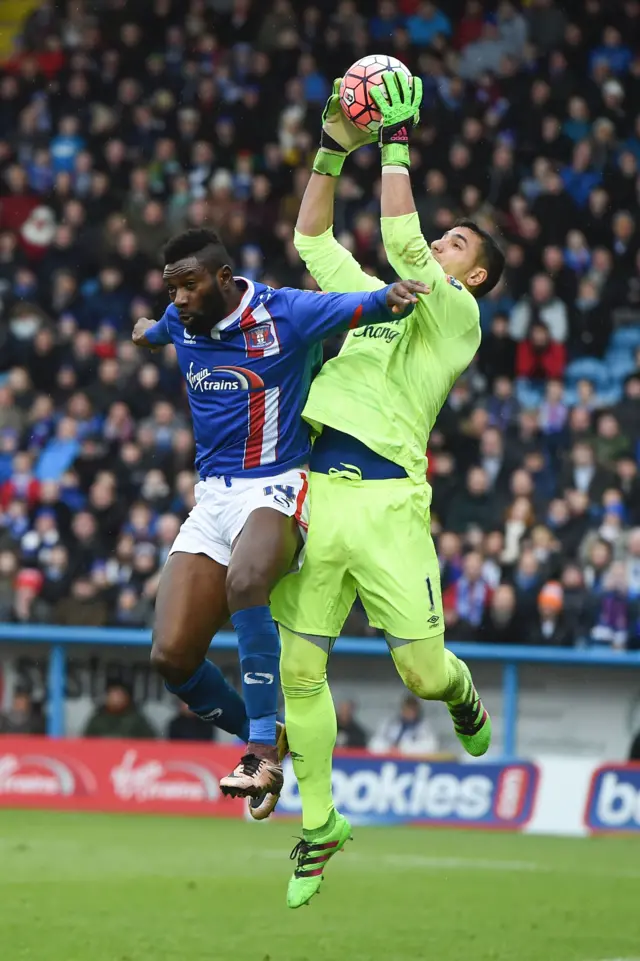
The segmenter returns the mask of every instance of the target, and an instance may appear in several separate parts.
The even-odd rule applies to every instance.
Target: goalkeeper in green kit
[[[430,533],[431,490],[427,482],[425,453],[430,430],[456,379],[470,363],[481,341],[477,298],[489,292],[499,279],[505,258],[491,237],[470,221],[462,221],[429,247],[421,232],[409,176],[409,140],[421,102],[421,82],[416,78],[411,86],[402,72],[389,72],[372,94],[383,117],[379,135],[382,166],[382,236],[389,262],[401,279],[417,279],[429,287],[408,317],[350,331],[338,356],[327,363],[313,383],[303,415],[317,433],[310,464],[310,523],[305,557],[300,572],[286,576],[271,595],[271,608],[282,638],[281,679],[285,699],[288,740],[302,803],[304,837],[293,852],[298,864],[289,883],[287,901],[291,909],[305,904],[318,891],[327,862],[351,836],[350,824],[333,806],[331,785],[332,755],[336,737],[336,717],[326,675],[328,656],[358,593],[372,625],[384,631],[395,666],[407,687],[421,699],[445,701],[458,737],[469,754],[480,757],[489,749],[492,723],[474,687],[469,668],[446,649],[438,561]],[[335,184],[346,155],[372,138],[348,122],[338,104],[337,83],[325,110],[321,144],[298,217],[294,244],[322,290],[343,292],[379,289],[384,283],[364,272],[348,251],[335,240],[332,229]]]

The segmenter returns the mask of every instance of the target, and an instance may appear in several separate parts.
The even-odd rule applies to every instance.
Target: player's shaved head
[[[164,247],[163,254],[166,274],[168,269],[172,273],[177,269],[185,269],[187,260],[191,268],[199,265],[214,274],[224,266],[231,266],[231,261],[228,253],[217,232],[211,229],[201,228],[192,228],[172,237]]]

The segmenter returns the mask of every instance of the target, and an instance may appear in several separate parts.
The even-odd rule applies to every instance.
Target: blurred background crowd
[[[120,679],[105,683],[104,695],[95,702],[87,720],[78,733],[83,737],[104,738],[166,739],[173,741],[215,741],[220,735],[219,729],[211,724],[206,724],[183,703],[176,700],[175,712],[164,725],[150,721],[143,707],[135,703],[132,687]],[[369,730],[359,718],[357,702],[350,700],[341,701],[336,704],[337,724],[337,746],[343,749],[367,750],[382,754],[392,751],[411,756],[433,755],[441,753],[440,739],[430,719],[425,715],[423,703],[413,695],[405,694],[394,711],[378,720],[377,729]],[[29,735],[43,735],[46,729],[46,710],[43,702],[34,698],[27,685],[17,685],[5,711],[0,713],[0,734]],[[637,740],[637,753],[631,752],[631,759],[640,758],[640,733]]]
[[[189,414],[172,347],[154,355],[137,352],[129,339],[138,317],[159,317],[167,302],[161,275],[160,245],[186,226],[215,225],[221,232],[240,275],[277,285],[314,286],[292,246],[292,231],[332,80],[363,54],[395,54],[424,80],[425,96],[411,164],[423,233],[432,240],[464,214],[501,236],[508,264],[503,281],[481,305],[483,342],[473,366],[455,386],[432,435],[428,459],[449,638],[508,643],[640,647],[640,113],[640,0],[449,0],[439,6],[429,0],[183,0],[74,0],[39,3],[22,24],[0,81],[0,622],[146,626],[151,623],[158,574],[181,522],[193,504],[193,449]],[[369,270],[392,280],[380,241],[378,147],[357,151],[339,182],[335,232]],[[356,607],[346,629],[355,634],[371,631]]]

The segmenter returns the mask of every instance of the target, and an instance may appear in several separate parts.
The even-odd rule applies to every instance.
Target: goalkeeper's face
[[[452,276],[471,291],[487,279],[487,270],[481,263],[483,256],[482,241],[479,235],[467,227],[457,225],[445,233],[443,237],[431,244],[431,250],[434,258],[440,265],[446,274]]]

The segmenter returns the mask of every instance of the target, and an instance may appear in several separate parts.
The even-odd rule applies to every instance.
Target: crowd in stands
[[[473,366],[454,387],[430,440],[429,469],[449,637],[491,642],[640,647],[640,214],[640,0],[468,0],[437,5],[429,0],[183,0],[75,0],[66,4],[43,1],[25,23],[18,47],[0,78],[0,622],[146,626],[151,622],[159,572],[182,520],[193,504],[193,447],[189,414],[172,347],[154,355],[136,351],[129,338],[138,317],[159,317],[166,304],[159,250],[169,235],[188,226],[214,225],[221,231],[239,274],[277,285],[314,286],[292,246],[292,230],[318,136],[320,114],[332,81],[359,57],[373,52],[397,55],[424,81],[424,100],[412,155],[412,174],[423,231],[432,240],[464,214],[501,236],[507,263],[504,279],[480,305],[484,340]],[[369,270],[391,280],[379,235],[379,150],[374,144],[350,158],[337,190],[335,232]],[[347,624],[351,634],[371,631],[357,608]]]
[[[136,704],[131,687],[123,681],[114,679],[106,683],[104,695],[95,705],[81,732],[83,737],[104,738],[166,739],[172,741],[211,742],[217,739],[218,729],[191,712],[186,704],[176,699],[176,711],[164,727],[154,725],[147,717],[144,708]],[[438,753],[439,742],[431,724],[424,716],[422,703],[413,695],[406,695],[401,701],[397,713],[383,718],[375,732],[371,735],[357,718],[357,705],[352,701],[343,701],[337,704],[337,746],[343,749],[368,749],[375,753],[399,752],[403,754],[417,756]],[[28,687],[19,685],[15,689],[5,711],[0,713],[0,734],[27,735],[41,735],[45,733],[44,704],[34,700]]]

